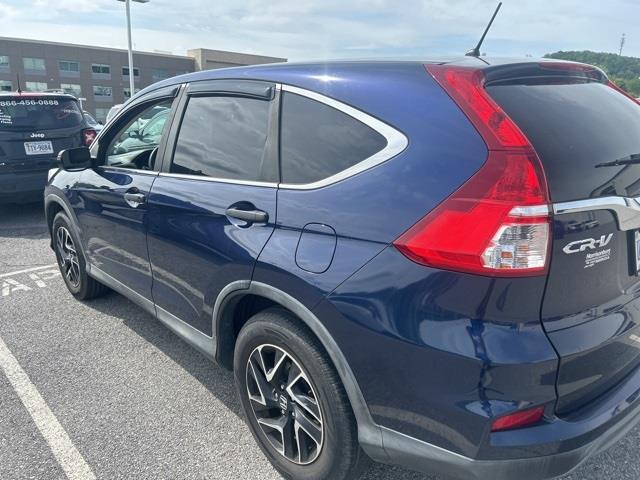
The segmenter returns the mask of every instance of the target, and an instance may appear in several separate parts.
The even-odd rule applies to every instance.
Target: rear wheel
[[[62,211],[55,216],[52,226],[52,234],[55,253],[62,276],[69,291],[79,300],[88,300],[105,294],[108,290],[108,288],[86,274],[86,264],[83,253],[80,248],[80,242],[74,234],[67,216]]]
[[[356,478],[368,459],[358,445],[356,423],[343,387],[334,368],[315,338],[299,325],[291,313],[278,309],[270,309],[253,316],[239,334],[235,349],[234,368],[236,383],[249,426],[260,447],[275,468],[287,479],[324,480],[344,480]]]

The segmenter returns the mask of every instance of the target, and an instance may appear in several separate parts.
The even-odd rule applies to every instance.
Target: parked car
[[[116,104],[111,107],[108,112],[106,118],[106,123],[108,123],[111,119],[115,117],[115,116],[119,111],[122,108],[123,104]]]
[[[90,144],[96,135],[96,130],[87,123],[83,116],[76,98],[68,94],[19,92],[2,92],[0,96],[0,203],[30,201],[41,199],[47,179],[47,172],[56,165],[56,155],[61,150]]]
[[[272,65],[200,72],[154,84],[131,101],[90,147],[63,151],[45,193],[46,213],[54,251],[70,293],[84,301],[113,289],[131,299],[206,355],[234,371],[240,401],[252,433],[265,455],[286,479],[354,479],[367,459],[470,479],[541,479],[563,474],[623,436],[640,419],[640,208],[640,105],[609,82],[602,70],[586,65],[552,60],[467,58],[448,61],[346,62]],[[121,137],[154,107],[167,109],[160,137],[125,147]],[[133,154],[123,165],[123,149]]]
[[[98,133],[102,130],[103,126],[103,124],[96,120],[89,112],[85,111],[83,111],[83,115],[88,125],[92,128]]]

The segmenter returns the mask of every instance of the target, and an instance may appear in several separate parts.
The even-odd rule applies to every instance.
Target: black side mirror
[[[59,152],[57,159],[61,168],[65,170],[81,170],[93,167],[92,159],[89,148],[85,147],[78,147],[76,148],[66,149]]]

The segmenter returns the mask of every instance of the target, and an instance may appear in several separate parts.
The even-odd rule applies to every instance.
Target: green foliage
[[[574,61],[594,65],[604,70],[612,81],[635,97],[640,97],[640,58],[619,55],[611,53],[603,53],[584,50],[586,51],[561,51],[544,55],[547,58],[551,58]]]

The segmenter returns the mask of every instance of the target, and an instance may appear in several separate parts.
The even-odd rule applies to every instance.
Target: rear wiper
[[[596,164],[594,168],[614,166],[627,165],[636,164],[640,164],[640,153],[636,153],[613,161],[602,163]]]

